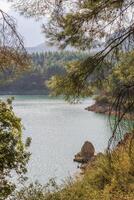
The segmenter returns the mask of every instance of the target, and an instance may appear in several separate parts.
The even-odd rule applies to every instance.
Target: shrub
[[[5,199],[14,191],[16,186],[12,179],[12,175],[16,174],[16,178],[24,178],[24,174],[26,173],[27,169],[26,170],[26,165],[29,159],[30,154],[27,150],[27,148],[30,144],[30,138],[28,138],[25,144],[23,143],[22,138],[22,133],[23,127],[21,121],[21,119],[17,117],[13,111],[12,104],[12,100],[8,98],[7,102],[0,101],[0,200],[4,200]]]

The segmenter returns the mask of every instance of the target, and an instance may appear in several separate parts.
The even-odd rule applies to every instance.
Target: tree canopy
[[[16,76],[24,71],[28,68],[30,61],[30,60],[26,51],[24,47],[23,40],[22,38],[17,31],[16,27],[16,23],[13,18],[6,13],[4,12],[0,9],[0,77],[1,83],[8,79],[12,78]]]
[[[28,17],[46,17],[47,19],[43,26],[45,32],[52,42],[56,42],[60,46],[64,47],[69,44],[76,47],[81,48],[88,49],[93,48],[93,46],[100,47],[105,40],[103,51],[103,55],[113,50],[117,46],[123,44],[124,41],[129,38],[131,41],[133,38],[133,10],[134,2],[131,0],[94,0],[96,1],[88,0],[55,0],[57,1],[47,0],[48,1],[40,0],[42,1],[36,0],[32,1],[28,0],[24,1],[13,0],[15,8],[19,10],[21,14],[23,14]]]

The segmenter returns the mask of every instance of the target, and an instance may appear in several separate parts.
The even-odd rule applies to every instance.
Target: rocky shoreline
[[[119,114],[114,110],[111,111],[110,109],[111,105],[107,103],[106,104],[102,104],[97,102],[96,101],[93,105],[89,106],[86,108],[85,109],[85,110],[97,113],[108,115],[111,114],[109,115],[115,116]],[[133,119],[132,114],[129,114],[129,113],[125,115],[124,118],[125,119],[130,120],[131,119],[132,120]]]
[[[79,163],[80,163],[79,169],[80,167],[81,171],[81,174],[84,174],[85,172],[85,170],[90,169],[88,168],[93,167],[97,159],[104,156],[104,153],[98,152],[100,153],[95,154],[95,149],[92,143],[88,141],[86,141],[83,145],[80,152],[75,155],[73,161]],[[118,150],[120,148],[124,147],[125,145],[128,141],[130,142],[134,139],[134,135],[133,135],[134,133],[126,133],[121,141],[116,145],[115,149],[113,149],[113,152]]]
[[[86,141],[83,145],[80,152],[75,155],[73,161],[79,163],[80,163],[79,167],[81,170],[81,174],[83,174],[86,169],[92,166],[94,166],[95,161],[100,157],[104,156],[104,154],[100,152],[96,154],[95,151],[95,149],[92,143],[88,141]],[[109,114],[114,116],[119,114],[115,111],[114,110],[110,113],[110,109],[111,105],[109,103],[105,103],[95,102],[94,104],[86,108],[85,109],[85,110],[97,113],[109,115]],[[115,149],[115,150],[126,143],[126,141],[131,138],[133,134],[127,133],[126,133],[121,141],[119,142],[118,143]],[[124,119],[128,120],[132,120],[133,119],[131,113],[130,115],[129,113],[125,115]]]
[[[109,114],[110,109],[110,105],[108,104],[101,104],[96,102],[96,103],[84,109],[90,111],[97,113],[105,114]]]

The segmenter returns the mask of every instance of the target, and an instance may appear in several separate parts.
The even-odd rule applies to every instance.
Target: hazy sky
[[[11,9],[10,4],[5,1],[7,0],[0,0],[0,9],[4,10],[6,12],[12,16],[16,19],[19,33],[23,36],[24,40],[25,46],[34,46],[39,44],[43,42],[45,39],[44,35],[41,32],[41,23],[37,22],[32,19],[28,19],[23,17],[24,16],[21,16],[17,13],[12,10],[14,9]]]

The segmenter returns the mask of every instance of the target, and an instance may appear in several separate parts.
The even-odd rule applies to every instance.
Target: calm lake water
[[[87,140],[91,141],[94,145],[97,152],[104,151],[107,146],[108,139],[110,138],[111,132],[108,126],[108,122],[107,117],[102,115],[87,111],[84,108],[94,103],[92,99],[87,99],[80,104],[75,105],[71,105],[67,103],[60,99],[54,99],[44,96],[15,96],[14,106],[14,110],[17,115],[22,118],[23,123],[25,128],[24,133],[24,137],[30,136],[32,139],[30,150],[32,154],[28,169],[28,176],[30,177],[30,181],[35,181],[37,180],[42,183],[46,183],[50,178],[54,177],[58,181],[62,180],[69,176],[71,176],[77,172],[77,164],[73,162],[73,158],[76,153],[80,151],[82,144]]]

